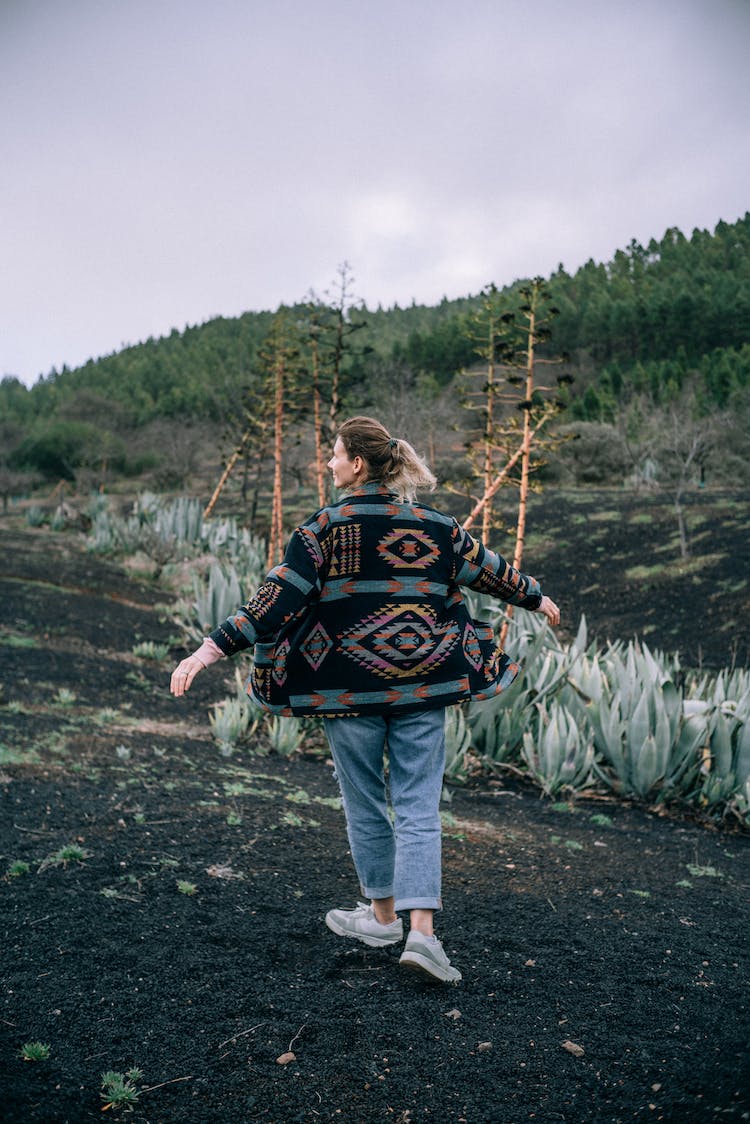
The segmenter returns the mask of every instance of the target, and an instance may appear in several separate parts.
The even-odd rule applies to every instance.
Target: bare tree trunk
[[[282,487],[283,428],[284,412],[284,361],[282,356],[277,356],[275,367],[274,430],[274,475],[270,532],[269,536],[268,565],[269,570],[281,560],[283,529],[282,531],[283,511]]]
[[[532,441],[531,416],[531,401],[534,390],[535,328],[535,314],[533,308],[529,315],[526,383],[521,468],[521,476],[515,550],[513,564],[516,569],[520,568],[525,542],[525,532],[530,466],[530,456]]]
[[[512,469],[521,457],[523,453],[523,444],[521,444],[502,470],[493,480],[489,488],[475,506],[468,517],[463,523],[463,527],[468,530],[488,502],[502,485]],[[555,413],[554,409],[547,409],[531,433],[531,441],[533,439],[545,423]]]
[[[209,518],[221,494],[237,461],[242,454],[244,446],[244,438],[243,443],[235,450],[229,459],[216,487],[203,513],[203,519]]]
[[[325,502],[325,474],[322,427],[321,406],[320,377],[318,343],[317,339],[314,335],[311,342],[313,378],[313,402],[315,449],[315,467],[319,506],[323,506]]]
[[[489,356],[487,372],[486,404],[484,444],[484,495],[488,493],[492,483],[493,469],[494,425],[494,383],[495,365],[492,357],[494,349],[494,331],[491,323],[489,331]],[[482,524],[482,539],[487,542],[491,526],[492,512],[492,502],[490,498],[484,506]]]
[[[535,311],[532,303],[528,316],[529,321],[528,332],[524,417],[521,463],[521,474],[516,535],[513,563],[514,569],[520,569],[523,557],[529,484],[530,456],[532,441],[531,419],[532,397],[534,390],[535,326]],[[499,637],[500,648],[504,647],[511,619],[513,615],[513,606],[509,604],[506,608],[505,617]]]

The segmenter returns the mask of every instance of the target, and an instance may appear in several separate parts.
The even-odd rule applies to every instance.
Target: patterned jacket
[[[370,482],[316,513],[293,533],[282,564],[272,569],[252,599],[210,635],[226,656],[254,646],[254,663],[246,690],[264,710],[280,714],[335,716],[372,713],[397,712],[450,705],[470,698],[487,699],[508,687],[520,670],[496,647],[491,628],[471,620],[459,587],[465,586],[533,611],[542,601],[537,580],[521,573],[468,534],[453,518],[420,503],[402,503],[381,485]]]

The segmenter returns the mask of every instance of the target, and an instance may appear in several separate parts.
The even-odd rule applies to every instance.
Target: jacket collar
[[[394,498],[396,494],[382,482],[374,481],[367,481],[352,490],[348,490],[342,493],[342,498],[348,498],[376,495],[382,495]]]

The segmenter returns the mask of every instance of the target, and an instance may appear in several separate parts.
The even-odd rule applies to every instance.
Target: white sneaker
[[[377,921],[372,906],[360,902],[354,910],[335,909],[328,912],[325,918],[326,926],[337,935],[356,939],[371,947],[381,947],[399,943],[403,938],[403,924],[400,918],[386,926]]]
[[[401,966],[417,972],[431,982],[446,982],[457,983],[462,977],[460,971],[452,966],[443,949],[441,942],[434,936],[428,937],[416,930],[411,930],[399,962]]]

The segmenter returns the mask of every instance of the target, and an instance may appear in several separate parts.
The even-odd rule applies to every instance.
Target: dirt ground
[[[101,1072],[140,1067],[140,1096],[129,1120],[183,1124],[318,1121],[487,1124],[750,1120],[748,945],[750,918],[750,844],[747,836],[600,799],[553,805],[517,780],[480,781],[456,790],[444,813],[444,899],[438,931],[464,978],[457,987],[430,986],[399,970],[397,949],[373,950],[337,939],[322,923],[327,908],[355,904],[358,896],[334,780],[319,735],[312,731],[303,754],[290,761],[241,753],[222,758],[209,735],[207,707],[226,694],[225,665],[211,668],[179,702],[168,694],[169,669],[182,652],[159,589],[129,580],[118,566],[84,554],[75,536],[0,527],[0,797],[0,966],[0,1120],[78,1123],[102,1117]],[[131,654],[139,639],[173,643],[171,659],[159,665]],[[22,1061],[21,1046],[37,1040],[50,1045],[48,1060]],[[52,857],[72,843],[85,853],[66,862]],[[30,864],[27,874],[5,874],[18,861]]]

